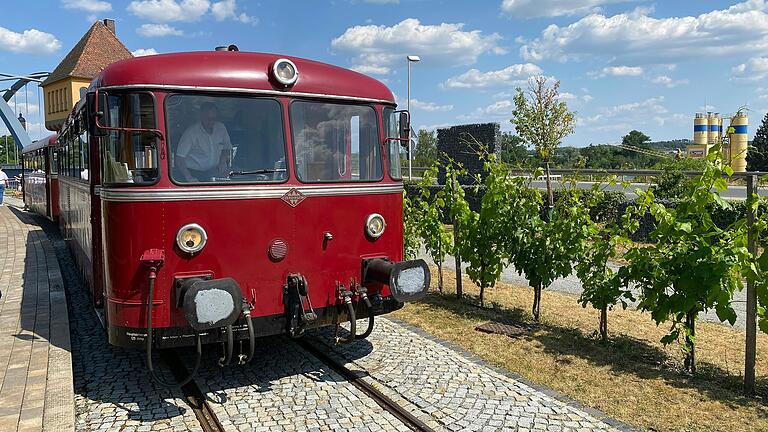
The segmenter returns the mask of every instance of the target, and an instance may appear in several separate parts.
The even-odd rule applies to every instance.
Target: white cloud
[[[466,65],[475,63],[480,55],[488,52],[499,53],[504,51],[497,45],[501,37],[497,34],[485,35],[479,30],[464,31],[464,23],[444,23],[436,25],[422,25],[418,19],[408,18],[390,27],[373,25],[355,26],[347,29],[343,34],[332,41],[332,49],[337,52],[354,54],[353,67],[363,67],[376,68],[387,73],[396,65],[405,66],[405,55],[419,55],[424,63],[434,66]]]
[[[750,59],[745,63],[740,64],[732,69],[734,76],[737,80],[752,81],[762,80],[768,76],[768,57],[755,57]]]
[[[642,67],[620,66],[604,67],[600,75],[601,76],[608,76],[606,75],[615,76],[638,76],[642,75],[644,71]]]
[[[74,9],[83,10],[92,13],[107,12],[112,10],[112,6],[110,2],[99,0],[61,0],[62,6],[66,9]]]
[[[510,100],[499,100],[485,107],[478,108],[468,115],[460,115],[456,118],[461,121],[488,121],[511,118],[514,107],[514,103]]]
[[[138,1],[132,1],[127,8],[128,11],[143,19],[155,22],[194,21],[199,20],[202,16],[208,12],[210,5],[210,0],[142,0]]]
[[[35,53],[50,54],[60,49],[61,43],[54,35],[34,29],[25,30],[21,34],[0,26],[0,50],[2,50],[19,53]]]
[[[624,64],[655,63],[666,63],[687,59],[720,56],[732,56],[744,53],[763,52],[768,48],[768,3],[764,0],[750,0],[722,10],[716,10],[696,16],[657,18],[649,17],[649,10],[638,9],[633,12],[608,17],[600,14],[592,14],[564,27],[553,24],[549,26],[535,39],[524,44],[520,49],[521,56],[527,61],[539,61],[547,59],[563,61],[591,56],[605,57]]]
[[[355,65],[351,69],[363,74],[374,75],[383,75],[389,73],[389,67],[366,65]]]
[[[442,85],[445,88],[483,88],[507,86],[518,86],[524,84],[530,77],[542,74],[543,70],[537,65],[529,63],[523,64],[514,64],[503,69],[494,71],[482,72],[477,69],[472,69],[458,76],[447,79]]]
[[[503,0],[501,6],[502,12],[518,17],[524,18],[543,17],[551,17],[569,15],[577,15],[587,13],[591,11],[598,10],[600,6],[610,4],[631,2],[639,0],[531,0]]]
[[[144,24],[136,29],[137,33],[145,37],[160,37],[172,35],[175,36],[180,36],[184,34],[181,30],[179,30],[172,26],[165,24]]]
[[[211,12],[217,21],[222,21],[228,19],[232,19],[244,23],[256,23],[257,19],[248,15],[243,12],[238,13],[237,8],[236,0],[225,0],[216,2],[211,5]]]
[[[141,48],[131,52],[134,57],[138,57],[152,55],[156,55],[159,53],[153,48]]]
[[[679,114],[670,114],[668,109],[664,105],[665,100],[663,96],[646,99],[642,101],[622,104],[598,109],[595,115],[583,117],[577,117],[576,127],[584,127],[593,132],[627,131],[634,128],[652,123],[662,125],[669,120],[679,121]]]
[[[681,85],[688,84],[689,80],[688,79],[676,80],[673,79],[668,76],[664,75],[660,75],[651,80],[652,83],[662,85],[671,88]]]
[[[424,111],[431,112],[443,112],[450,111],[454,108],[453,105],[448,104],[444,105],[439,105],[433,102],[426,102],[411,98],[410,104],[412,108]]]
[[[32,114],[37,114],[39,111],[39,107],[37,104],[30,102],[25,103],[23,99],[17,97],[16,104],[13,99],[9,101],[8,100],[8,104],[15,112],[19,112],[23,114],[25,118],[30,116]],[[27,118],[27,122],[31,119]]]

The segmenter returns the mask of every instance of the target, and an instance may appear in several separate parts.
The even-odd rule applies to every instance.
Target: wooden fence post
[[[744,393],[747,395],[753,395],[755,390],[756,336],[757,329],[756,326],[757,298],[754,283],[748,279],[747,284],[746,315],[746,333],[745,358]],[[754,231],[755,214],[751,205],[747,206],[748,246],[749,251],[753,258],[757,256],[756,234]],[[747,177],[747,204],[752,203],[752,195],[756,193],[757,176],[751,175]]]

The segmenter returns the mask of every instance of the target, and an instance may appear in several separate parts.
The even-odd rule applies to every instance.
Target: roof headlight
[[[281,84],[285,86],[291,86],[297,82],[299,73],[295,64],[289,59],[282,58],[277,60],[273,63],[272,70],[273,77]]]
[[[370,238],[376,239],[380,237],[383,233],[386,227],[386,223],[384,218],[379,214],[375,213],[368,216],[366,220],[365,227],[366,233]]]
[[[199,252],[206,245],[208,237],[206,232],[200,225],[192,223],[194,224],[187,224],[180,228],[176,236],[176,242],[178,247],[185,253],[192,254]]]

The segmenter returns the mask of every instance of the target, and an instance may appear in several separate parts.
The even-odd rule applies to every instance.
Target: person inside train
[[[205,182],[217,177],[227,176],[229,170],[230,158],[232,147],[230,137],[224,124],[218,121],[218,109],[216,105],[210,102],[206,102],[201,105],[199,112],[199,122],[192,124],[182,135],[175,153],[175,179],[185,182]]]

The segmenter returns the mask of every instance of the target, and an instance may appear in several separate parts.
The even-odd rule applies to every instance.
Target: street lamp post
[[[408,55],[407,58],[408,69],[407,90],[407,109],[410,116],[410,87],[411,67],[411,63],[420,61],[420,57],[415,55]],[[410,134],[409,130],[408,149],[408,174],[409,180],[412,180],[412,152]]]

